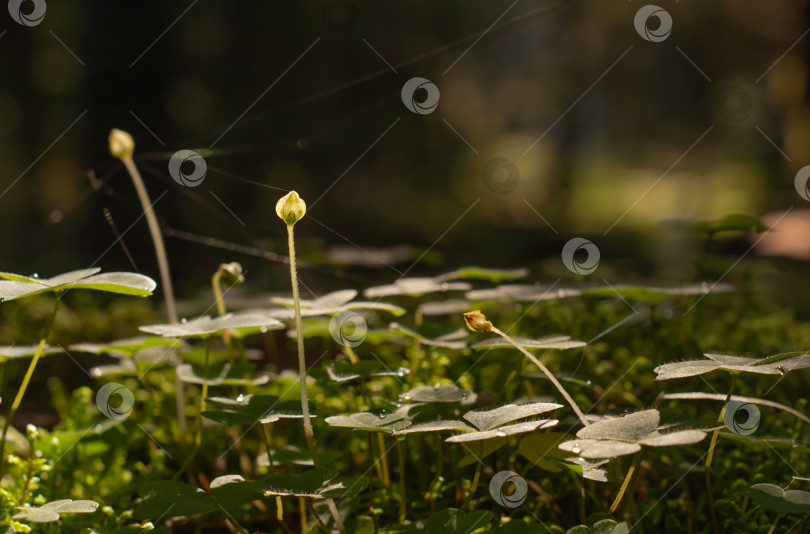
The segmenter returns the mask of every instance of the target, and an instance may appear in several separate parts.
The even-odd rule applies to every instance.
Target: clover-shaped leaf
[[[298,475],[280,475],[268,477],[264,481],[266,485],[264,492],[265,496],[274,495],[282,496],[307,497],[318,499],[323,498],[333,498],[338,497],[348,489],[341,483],[329,484],[338,474],[336,470],[325,468],[315,468]]]
[[[246,481],[239,475],[226,475],[213,480],[210,485],[211,492],[209,493],[188,484],[177,481],[165,480],[154,481],[142,485],[138,490],[143,498],[133,511],[133,517],[140,520],[145,519],[170,518],[231,509],[261,498],[267,481]]]
[[[535,430],[549,428],[559,423],[559,420],[538,420],[502,426],[495,429],[471,432],[451,437],[444,441],[460,443],[465,442],[489,440],[496,438],[504,438],[515,435],[535,431]]]
[[[554,403],[532,403],[519,405],[509,404],[491,409],[487,410],[467,412],[463,417],[480,430],[490,430],[510,422],[548,412],[562,407],[562,405]]]
[[[471,301],[497,301],[510,300],[520,302],[534,302],[560,299],[581,296],[581,290],[566,288],[562,288],[554,289],[553,286],[545,287],[538,284],[505,284],[494,288],[469,291],[465,294],[465,298]]]
[[[157,347],[178,347],[182,345],[181,341],[174,339],[155,336],[140,336],[137,337],[121,339],[107,343],[82,343],[71,345],[67,348],[74,352],[85,352],[95,354],[107,354],[115,356],[126,356],[131,357],[136,352],[150,348]]]
[[[409,329],[398,323],[394,322],[389,325],[389,329],[394,332],[399,333],[411,338],[419,340],[420,343],[425,345],[457,350],[461,350],[467,347],[466,343],[462,341],[448,340],[440,338],[431,339],[425,337],[413,330]],[[464,332],[466,337],[466,332]]]
[[[176,367],[178,378],[185,383],[202,384],[207,381],[209,386],[227,385],[232,386],[254,386],[266,384],[270,381],[271,374],[266,372],[257,373],[253,371],[253,365],[238,363],[233,365],[225,362],[209,366],[207,374],[204,367],[197,365],[181,364]]]
[[[151,295],[156,286],[155,282],[150,278],[140,274],[124,272],[114,272],[98,274],[101,268],[95,267],[65,273],[49,279],[38,278],[0,272],[0,301],[8,301],[47,292],[59,292],[79,288],[145,297]]]
[[[769,375],[782,375],[790,371],[810,367],[810,354],[799,352],[792,352],[761,358],[753,358],[740,356],[708,353],[703,355],[708,359],[700,360],[668,363],[655,368],[656,380],[664,380],[696,376],[716,370],[723,370],[731,372],[742,372]]]
[[[523,456],[535,465],[546,471],[553,472],[559,472],[563,470],[563,466],[561,462],[567,458],[571,454],[558,449],[558,445],[573,437],[570,434],[557,432],[545,432],[543,433],[531,434],[521,439],[518,449]]]
[[[810,492],[798,490],[790,490],[786,491],[777,485],[765,483],[753,485],[747,492],[755,504],[763,508],[781,513],[798,514],[805,514],[810,513]]]
[[[706,438],[706,431],[691,429],[665,433],[659,432],[660,413],[653,409],[628,414],[620,417],[604,419],[581,429],[577,434],[577,439],[560,444],[559,449],[577,454],[586,459],[609,458],[635,453],[641,450],[642,445],[657,447],[694,444]]]
[[[315,369],[308,374],[316,378],[327,378],[334,382],[346,382],[360,378],[383,377],[390,376],[403,378],[411,371],[405,367],[401,367],[394,369],[390,369],[385,366],[381,362],[365,360],[356,363],[352,363],[344,361],[338,361],[326,366],[324,370]]]
[[[618,523],[611,519],[604,519],[594,523],[593,527],[589,527],[585,525],[579,525],[572,528],[567,531],[566,534],[629,534],[630,529],[627,523]]]
[[[284,324],[277,320],[265,315],[250,313],[230,313],[213,318],[207,315],[184,321],[179,324],[161,324],[141,326],[139,330],[165,337],[196,337],[203,338],[229,330],[239,331],[243,335],[263,331],[285,328]]]
[[[449,315],[469,311],[471,304],[468,300],[460,299],[449,299],[432,302],[427,302],[421,303],[418,307],[418,313],[424,316],[428,316]]]
[[[373,287],[366,289],[363,294],[368,298],[381,298],[400,295],[415,296],[431,293],[453,291],[468,291],[473,288],[470,284],[463,282],[450,282],[438,281],[434,278],[410,278],[399,280],[392,284]]]
[[[434,402],[445,403],[468,402],[473,402],[477,396],[472,391],[453,385],[441,384],[437,384],[433,386],[421,386],[402,393],[399,397],[403,402],[424,403],[430,403]]]
[[[38,507],[30,506],[23,506],[17,507],[18,513],[13,516],[14,519],[38,523],[44,523],[58,521],[61,513],[90,513],[95,511],[100,506],[98,502],[91,500],[78,500],[65,499],[50,502]]]
[[[411,425],[411,423],[403,414],[397,413],[376,414],[364,412],[343,416],[335,416],[326,418],[326,422],[332,426],[349,428],[374,432],[382,432],[391,433],[395,431],[401,430]]]
[[[536,339],[520,338],[514,338],[514,341],[520,346],[527,349],[550,349],[561,350],[582,347],[588,344],[577,340],[573,340],[568,336],[559,335]],[[478,350],[501,348],[515,348],[511,344],[500,337],[496,337],[472,344],[471,348]]]
[[[484,280],[496,283],[506,280],[514,280],[527,277],[529,273],[528,269],[523,268],[515,269],[496,269],[471,266],[467,267],[463,267],[454,271],[435,277],[434,280],[441,282],[462,279],[467,279]]]
[[[407,311],[402,307],[383,302],[352,301],[358,295],[356,290],[351,289],[333,292],[314,299],[300,301],[302,317],[309,317],[335,315],[348,311],[369,310],[384,311],[396,316],[401,316]],[[272,298],[271,302],[284,306],[286,308],[265,310],[266,314],[281,320],[290,320],[295,318],[294,301],[289,298]]]
[[[475,429],[466,424],[461,421],[451,420],[436,420],[405,427],[405,428],[393,432],[394,435],[401,435],[415,433],[451,431],[473,432]]]
[[[23,359],[33,357],[39,348],[38,345],[32,345],[30,346],[4,346],[0,347],[0,362],[12,359]],[[40,356],[45,356],[64,352],[63,348],[44,345],[41,352]]]
[[[705,283],[671,287],[662,287],[638,285],[616,285],[584,289],[581,295],[595,297],[614,297],[619,296],[624,298],[649,304],[656,304],[672,297],[706,295],[712,293],[723,293],[733,291],[734,287],[729,284],[720,283],[712,285]]]
[[[281,402],[278,397],[271,395],[257,395],[249,394],[239,396],[235,399],[220,397],[208,397],[205,404],[209,409],[202,412],[203,417],[228,425],[252,425],[256,423],[271,423],[284,418],[303,418],[301,403],[296,401],[287,401]],[[310,405],[311,415],[314,416],[314,407]]]

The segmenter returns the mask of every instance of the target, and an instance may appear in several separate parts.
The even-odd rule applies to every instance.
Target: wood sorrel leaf
[[[156,286],[155,282],[150,278],[140,274],[124,272],[115,272],[98,274],[101,268],[94,267],[61,274],[49,279],[29,277],[8,273],[0,272],[0,301],[8,301],[47,292],[62,292],[67,290],[80,288],[107,292],[145,297],[151,295]]]

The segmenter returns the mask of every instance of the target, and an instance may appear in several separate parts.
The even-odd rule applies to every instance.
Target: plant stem
[[[314,433],[310,418],[306,379],[307,375],[303,336],[303,331],[297,273],[293,224],[287,224],[291,284],[294,303],[297,344],[299,365],[299,379],[305,439],[315,467],[321,467],[317,451]],[[333,499],[325,499],[337,527],[342,532],[346,531]]]
[[[640,451],[635,454],[632,464],[626,475],[619,492],[610,509],[610,513],[615,513],[629,485],[633,475],[638,467],[642,455]]]
[[[472,507],[472,502],[479,483],[482,465],[480,461],[476,465],[476,469],[475,473],[470,490],[466,498],[466,502],[462,506],[462,510],[466,507]]]
[[[400,503],[399,514],[399,522],[402,523],[405,521],[406,511],[407,506],[406,503],[405,468],[405,453],[402,439],[398,439],[397,446],[399,469]]]
[[[543,363],[524,348],[520,346],[509,336],[493,325],[490,330],[499,335],[510,344],[520,351],[540,368],[570,405],[584,426],[590,425],[583,413],[573,399],[556,378],[546,367]]]
[[[146,218],[155,249],[162,283],[166,301],[167,315],[170,323],[176,324],[178,320],[175,303],[166,251],[158,221],[152,209],[152,205],[140,174],[131,156],[127,156],[121,159],[131,177],[135,187]]]
[[[383,474],[383,483],[384,487],[389,488],[391,483],[390,480],[390,475],[389,468],[387,460],[387,456],[384,444],[384,439],[382,433],[377,433],[377,440],[380,453],[381,457],[381,461]]]
[[[3,426],[2,435],[0,438],[0,478],[3,475],[5,462],[5,447],[7,439],[7,433],[11,425],[11,423],[20,405],[47,340],[53,327],[56,315],[58,311],[61,299],[61,293],[57,293],[54,307],[45,330],[34,355],[28,367],[16,396],[10,408]]]
[[[262,428],[262,435],[266,449],[268,457],[269,467],[269,472],[273,473],[275,469],[275,466],[270,446],[269,433],[267,429],[267,424],[259,423]]]
[[[222,269],[218,268],[212,277],[211,281],[218,315],[225,315],[226,311],[226,308],[221,287]],[[222,334],[222,337],[226,345],[226,349],[230,359],[231,357],[231,341],[229,333],[226,329]]]
[[[315,466],[319,466],[313,428],[311,423],[309,409],[306,380],[307,376],[307,371],[304,348],[302,318],[301,319],[300,303],[295,254],[294,234],[293,225],[287,224],[288,236],[290,273],[294,305],[299,368],[299,379],[305,439]]]
[[[170,324],[178,324],[178,319],[168,261],[165,246],[160,228],[156,217],[152,209],[152,205],[142,178],[131,156],[126,156],[121,159],[133,182],[148,225],[155,250],[166,303],[167,314]],[[184,385],[175,371],[176,410],[180,435],[185,435],[186,430]]]
[[[208,387],[209,360],[210,352],[210,337],[205,337],[205,349],[204,372],[198,417],[197,418],[197,428],[193,447],[186,460],[173,478],[175,480],[188,468],[199,450],[202,440],[203,412],[205,409],[205,398],[207,397]]]
[[[704,470],[707,489],[707,493],[711,519],[715,534],[719,534],[720,531],[716,516],[710,470],[719,433],[719,428],[713,432]],[[725,411],[733,393],[739,374],[733,372],[728,393],[720,412],[717,422],[719,423],[723,421]]]
[[[377,534],[379,528],[375,510],[375,506],[373,482],[373,469],[369,468],[369,489],[370,511],[372,518],[375,534]],[[367,431],[368,446],[369,462],[373,465],[375,464],[374,459],[373,448],[372,433]]]

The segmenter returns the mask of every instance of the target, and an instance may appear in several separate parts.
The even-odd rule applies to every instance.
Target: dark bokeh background
[[[153,249],[139,208],[129,176],[107,152],[107,135],[114,126],[133,133],[137,160],[154,200],[167,191],[155,207],[165,227],[283,253],[285,229],[273,211],[281,190],[296,189],[311,203],[334,184],[297,228],[305,257],[325,263],[324,248],[335,245],[436,247],[409,274],[468,263],[496,266],[542,265],[542,259],[558,261],[561,245],[575,235],[587,236],[601,247],[605,271],[642,275],[683,268],[701,245],[661,231],[658,221],[668,218],[711,219],[730,213],[765,214],[803,205],[792,184],[796,172],[810,161],[810,115],[807,103],[808,20],[802,0],[688,2],[658,1],[673,17],[673,32],[662,42],[645,41],[632,23],[642,2],[625,0],[484,2],[442,1],[213,2],[49,1],[41,25],[20,26],[3,10],[0,24],[0,269],[48,275],[96,263],[106,270],[133,269],[102,212],[107,207],[142,273],[157,276]],[[202,286],[221,261],[241,260],[255,285],[272,289],[285,288],[284,265],[168,236],[170,260],[181,294]],[[192,189],[176,184],[166,171],[169,157],[180,148],[201,150],[209,169],[204,184]],[[404,83],[415,75],[431,80],[441,90],[436,111],[422,116],[406,110],[399,93]],[[520,173],[517,187],[507,194],[489,189],[481,175],[487,162],[496,157],[511,160]],[[347,285],[339,265],[308,273],[310,285],[323,288]],[[398,272],[365,270],[363,280],[397,278]],[[94,191],[89,172],[103,185]]]

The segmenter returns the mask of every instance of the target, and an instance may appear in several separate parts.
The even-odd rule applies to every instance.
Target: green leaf
[[[471,266],[469,267],[463,267],[457,270],[435,277],[436,281],[442,282],[461,279],[467,279],[484,280],[496,283],[507,280],[514,280],[524,278],[529,275],[529,270],[525,268],[515,269],[496,269]]]
[[[528,432],[532,432],[536,430],[549,428],[559,423],[559,420],[538,420],[503,426],[496,429],[471,432],[464,434],[453,436],[445,440],[447,442],[453,442],[458,443],[476,441],[480,441],[507,437]]]
[[[477,442],[473,446],[463,446],[464,456],[459,462],[457,467],[465,467],[476,463],[496,451],[510,441],[510,437],[497,437],[495,438]]]
[[[673,287],[664,287],[633,285],[616,285],[604,287],[589,288],[582,291],[582,296],[597,297],[613,297],[620,296],[624,298],[649,304],[655,304],[673,297],[706,295],[712,293],[723,293],[733,291],[733,286],[726,284],[712,284],[702,283],[697,284]]]
[[[305,497],[322,498],[325,492],[335,489],[333,484],[331,487],[328,483],[338,475],[338,472],[332,469],[322,468],[316,468],[307,471],[299,475],[280,475],[268,477],[264,481],[266,485],[264,493],[267,496],[271,495]]]
[[[202,412],[203,417],[228,425],[252,425],[258,423],[266,424],[274,422],[284,418],[303,418],[301,402],[295,401],[288,401],[280,402],[278,397],[271,395],[249,395],[241,395],[235,399],[220,397],[210,397],[206,399],[206,406],[211,409]],[[314,407],[310,405],[310,410],[314,413]]]
[[[350,381],[358,378],[383,377],[390,376],[403,377],[410,373],[409,369],[405,367],[400,367],[394,370],[386,368],[381,362],[377,361],[364,360],[356,363],[352,363],[344,361],[338,361],[325,367],[325,377],[323,370],[316,369],[308,373],[315,378],[327,378],[332,381],[341,383]]]
[[[628,534],[630,531],[627,523],[618,523],[611,519],[605,519],[595,522],[592,528],[585,525],[579,525],[572,528],[567,531],[566,534]]]
[[[439,402],[441,403],[472,402],[476,399],[476,394],[469,390],[461,388],[454,385],[441,384],[437,384],[433,386],[421,386],[410,390],[398,396],[402,402],[424,403]]]
[[[579,439],[608,439],[632,442],[638,441],[657,428],[660,421],[660,413],[655,409],[631,413],[620,417],[615,417],[602,420],[585,427],[576,433]]]
[[[554,289],[554,286],[545,287],[538,284],[513,284],[499,285],[495,288],[469,291],[465,294],[465,298],[471,301],[501,301],[508,300],[520,302],[536,302],[576,297],[582,294],[580,290],[568,288],[562,288]]]
[[[451,291],[468,291],[473,288],[470,284],[463,282],[445,282],[437,281],[433,278],[408,278],[406,279],[401,279],[394,283],[389,285],[378,286],[366,289],[363,294],[368,298],[382,298],[401,295],[414,296],[420,296],[424,294]]]
[[[219,510],[217,500],[211,495],[198,488],[182,482],[167,480],[161,480],[143,484],[139,489],[139,493],[144,499],[134,507],[133,516],[136,520],[165,518],[169,518],[192,515]]]
[[[810,368],[810,354],[799,352],[791,352],[757,359],[742,356],[708,353],[703,355],[708,359],[664,364],[655,368],[656,380],[663,380],[695,376],[703,374],[719,369],[731,372],[742,372],[767,375],[783,375],[789,371]]]
[[[0,301],[8,301],[47,292],[61,292],[71,289],[81,288],[123,294],[139,296],[150,296],[156,285],[154,281],[148,277],[136,273],[116,272],[97,274],[101,268],[91,268],[69,272],[47,279],[27,277],[10,273],[0,273]]]
[[[465,512],[457,509],[449,508],[437,512],[429,517],[424,524],[430,534],[470,534],[475,531],[486,526],[494,517],[491,511],[477,511]]]
[[[449,299],[437,301],[421,303],[418,307],[418,313],[424,316],[428,316],[449,315],[463,312],[470,311],[471,305],[470,301],[462,299]]]
[[[521,454],[528,460],[542,469],[552,472],[559,472],[563,470],[563,466],[557,460],[563,460],[570,455],[558,448],[560,444],[573,437],[569,434],[556,432],[545,432],[543,433],[531,434],[521,439],[518,449]]]
[[[689,445],[697,443],[703,440],[707,436],[706,432],[699,430],[684,430],[680,431],[665,433],[655,436],[646,436],[638,441],[641,445],[658,447],[684,445]]]
[[[178,340],[154,336],[138,336],[140,337],[127,338],[114,341],[107,343],[82,343],[71,345],[67,348],[73,352],[85,352],[95,354],[108,354],[112,355],[132,357],[136,352],[150,348],[157,347],[178,347],[182,345],[182,342]]]
[[[636,443],[632,443],[623,441],[587,439],[577,439],[563,443],[559,447],[560,449],[574,454],[579,454],[582,458],[593,459],[612,458],[635,453],[641,450],[641,446]]]
[[[38,523],[43,523],[57,521],[60,519],[60,514],[67,513],[91,513],[95,511],[99,505],[96,501],[90,500],[82,500],[74,501],[70,499],[66,499],[49,502],[39,507],[27,506],[23,506],[17,507],[18,513],[13,516],[14,519]]]
[[[760,483],[751,487],[748,493],[755,504],[763,508],[780,513],[799,514],[805,514],[810,513],[810,492],[795,490],[786,491],[776,485],[765,483]]]
[[[366,412],[362,412],[344,416],[335,416],[326,418],[326,422],[332,426],[349,428],[375,432],[385,432],[389,433],[406,428],[411,425],[410,421],[406,419],[404,415],[397,413],[391,413],[379,415]]]
[[[39,345],[31,345],[29,346],[6,346],[0,347],[0,362],[12,359],[25,359],[33,357],[37,350]],[[62,353],[65,351],[60,347],[56,347],[45,345],[44,346],[40,357],[55,354]]]
[[[463,417],[480,430],[490,430],[502,425],[521,419],[545,413],[562,407],[562,405],[554,403],[533,403],[520,405],[509,404],[488,410],[467,412]]]
[[[203,338],[229,330],[235,330],[240,331],[244,334],[285,328],[284,324],[271,317],[254,313],[230,313],[213,318],[207,315],[184,321],[179,324],[161,324],[141,326],[139,330],[165,337],[199,337]]]
[[[568,336],[559,335],[536,339],[520,338],[513,338],[516,343],[520,346],[527,349],[549,349],[562,350],[586,346],[587,343],[577,340],[573,340]],[[472,349],[479,350],[499,348],[506,348],[515,349],[510,343],[500,337],[496,337],[479,342],[471,345]]]
[[[446,431],[452,431],[473,432],[475,429],[460,421],[448,420],[437,420],[406,427],[393,433],[395,435],[401,435],[415,433]]]

